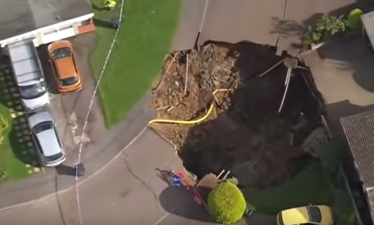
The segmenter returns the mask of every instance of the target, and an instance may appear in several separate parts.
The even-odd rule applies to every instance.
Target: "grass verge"
[[[9,127],[4,130],[2,135],[4,136],[3,142],[0,146],[0,172],[5,173],[6,177],[0,181],[0,183],[6,180],[15,180],[23,178],[28,176],[28,171],[23,161],[18,158],[15,152],[17,147],[13,145],[11,135],[10,135],[13,128],[13,120],[10,114],[9,109],[6,105],[6,101],[4,92],[5,88],[4,80],[2,79],[0,87],[0,113],[8,123]]]
[[[144,95],[159,72],[165,56],[168,52],[178,21],[181,4],[181,0],[125,0],[121,30],[119,34],[104,76],[100,85],[99,92],[107,126],[111,127],[123,119],[139,99]],[[117,9],[112,12],[107,12],[101,9],[103,5],[103,0],[91,0],[95,13],[95,20],[98,38],[97,44],[92,53],[90,58],[94,76],[99,76],[112,40],[116,30],[105,25],[119,14],[119,10],[120,0],[117,0]]]
[[[304,206],[309,204],[318,205],[327,205],[333,208],[339,219],[344,224],[353,224],[354,218],[354,211],[351,199],[346,189],[344,177],[340,169],[338,156],[333,154],[323,155],[323,160],[315,160],[292,179],[280,186],[264,190],[250,189],[244,189],[243,192],[247,200],[256,211],[268,214],[276,214],[282,210],[289,208]],[[331,143],[325,147],[328,152],[335,152],[340,145],[336,143]]]

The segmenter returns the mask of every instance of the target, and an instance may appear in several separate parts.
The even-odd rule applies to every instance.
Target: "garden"
[[[107,65],[106,70],[99,88],[99,93],[105,116],[106,124],[109,128],[113,126],[123,119],[140,98],[142,98],[158,74],[165,56],[169,50],[175,30],[178,24],[179,12],[181,4],[181,0],[176,0],[170,1],[166,0],[148,1],[126,0],[124,5],[123,18],[120,31],[109,61]],[[117,0],[117,8],[111,12],[102,9],[103,5],[103,0],[91,0],[94,10],[94,23],[96,23],[98,41],[92,52],[90,59],[94,75],[98,78],[100,74],[113,38],[116,30],[107,26],[100,26],[103,21],[110,22],[114,18],[118,18],[120,11],[121,0]]]
[[[0,70],[0,134],[0,184],[4,182],[4,181],[21,179],[29,175],[29,168],[25,167],[25,162],[19,158],[17,152],[21,151],[21,146],[18,144],[16,144],[18,138],[14,136],[14,125],[13,127],[14,120],[11,115],[10,110],[8,106],[11,101],[13,105],[13,99],[10,98],[8,86],[6,85],[8,82],[6,71],[10,70],[2,68]],[[13,78],[11,75],[10,77],[12,80]],[[13,83],[10,80],[9,83]]]
[[[315,49],[319,47],[329,40],[340,37],[349,33],[353,33],[357,31],[361,28],[361,15],[364,13],[359,9],[354,9],[346,16],[342,15],[337,17],[332,15],[324,14],[319,18],[314,26],[309,26],[303,41],[303,45],[304,49]]]

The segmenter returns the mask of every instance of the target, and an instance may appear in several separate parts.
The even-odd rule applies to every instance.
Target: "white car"
[[[52,117],[49,112],[44,111],[34,114],[28,118],[28,123],[34,140],[43,164],[44,166],[49,167],[54,167],[59,165],[63,163],[66,159],[66,155],[64,151],[56,130],[55,124]]]
[[[38,81],[33,83],[29,85],[19,85],[19,88],[22,102],[24,106],[27,111],[33,111],[44,108],[45,107],[49,104],[50,100],[49,98],[49,94],[45,85],[44,80],[40,81]]]

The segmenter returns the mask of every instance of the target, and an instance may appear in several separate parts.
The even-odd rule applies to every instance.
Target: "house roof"
[[[342,118],[340,120],[351,151],[354,159],[357,171],[365,189],[374,187],[374,111],[367,111],[362,113]]]
[[[365,14],[361,16],[361,19],[365,29],[367,35],[372,46],[374,43],[374,11],[372,11],[370,12]]]
[[[92,13],[92,8],[88,0],[0,0],[0,40],[2,40],[35,30],[36,29],[52,25],[56,23],[82,16]]]
[[[374,189],[370,188],[366,190],[368,202],[369,203],[369,207],[372,220],[374,220]]]

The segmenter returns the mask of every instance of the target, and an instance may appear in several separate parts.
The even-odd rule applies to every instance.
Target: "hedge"
[[[209,193],[208,200],[208,206],[210,215],[218,222],[224,224],[231,224],[236,222],[240,220],[243,216],[245,212],[246,208],[246,202],[244,197],[240,189],[236,185],[231,182],[224,182],[219,184],[216,188]]]
[[[349,26],[352,29],[358,29],[361,25],[361,17],[363,14],[362,10],[358,9],[353,9],[349,14],[347,18]]]

